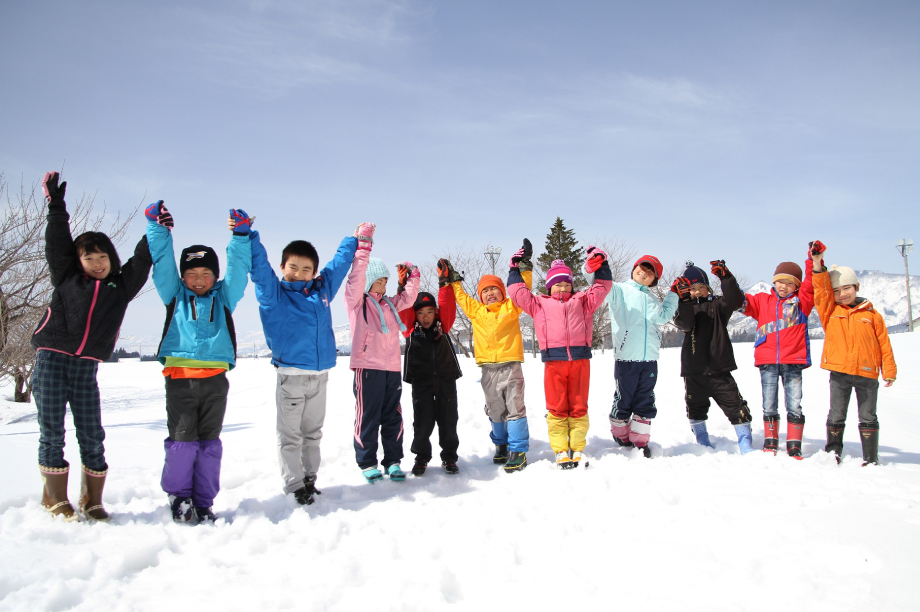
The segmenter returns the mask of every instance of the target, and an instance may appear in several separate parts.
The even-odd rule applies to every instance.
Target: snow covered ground
[[[436,610],[619,609],[642,610],[916,610],[920,596],[920,412],[917,408],[920,333],[891,337],[901,376],[892,388],[880,390],[881,466],[862,468],[854,402],[848,422],[844,462],[839,466],[823,451],[829,375],[815,366],[805,372],[805,461],[756,453],[741,457],[730,424],[714,405],[709,423],[715,451],[694,445],[685,417],[678,348],[663,351],[657,395],[659,412],[652,429],[653,460],[614,447],[606,420],[613,393],[612,354],[598,355],[592,362],[590,468],[563,472],[553,467],[543,416],[542,364],[529,358],[525,366],[531,437],[530,465],[523,473],[507,474],[493,464],[478,372],[471,360],[461,359],[465,375],[459,382],[461,475],[448,476],[438,468],[403,483],[365,484],[354,462],[351,438],[354,403],[346,360],[331,373],[318,503],[304,509],[282,494],[275,447],[274,373],[267,360],[245,360],[230,374],[231,395],[224,431],[223,487],[214,507],[220,518],[214,526],[173,525],[159,483],[165,433],[162,378],[157,363],[102,364],[100,371],[109,476],[105,500],[114,519],[108,524],[54,522],[38,505],[41,485],[36,463],[38,433],[33,408],[12,405],[10,387],[0,387],[0,598],[1,610]],[[759,379],[750,344],[737,344],[738,382],[755,415],[755,444],[762,444]],[[65,453],[74,466],[80,463],[70,424]],[[411,401],[405,388],[406,452],[411,440]],[[812,343],[816,362],[821,341]],[[79,484],[71,477],[72,500]]]

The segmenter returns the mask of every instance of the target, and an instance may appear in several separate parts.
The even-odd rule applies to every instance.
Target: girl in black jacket
[[[32,381],[40,428],[39,465],[44,485],[42,504],[52,514],[70,520],[77,518],[67,496],[68,462],[64,460],[64,415],[69,402],[83,463],[79,507],[85,517],[94,520],[108,520],[108,515],[102,505],[102,493],[108,467],[105,461],[99,392],[96,377],[98,363],[111,356],[128,304],[146,283],[152,263],[145,235],[137,245],[134,256],[122,266],[113,244],[104,233],[86,232],[73,240],[64,198],[66,182],[58,184],[58,172],[48,172],[44,177],[43,190],[48,207],[45,250],[53,289],[50,306],[32,337],[32,345],[37,351]]]
[[[407,328],[407,340],[404,361],[404,382],[412,384],[413,418],[414,437],[410,449],[416,456],[412,474],[416,476],[423,475],[432,456],[431,434],[437,423],[441,452],[442,466],[449,475],[459,473],[457,452],[459,441],[457,433],[458,411],[456,380],[462,375],[449,334],[456,315],[456,304],[452,288],[447,284],[439,293],[441,309],[430,293],[420,292],[412,308],[399,313]]]
[[[680,298],[675,321],[677,328],[685,333],[681,355],[681,374],[685,382],[687,416],[698,444],[712,447],[706,427],[710,398],[714,399],[736,430],[741,453],[752,452],[751,414],[731,374],[737,368],[727,327],[731,315],[743,305],[744,295],[722,259],[711,262],[713,272],[720,280],[723,296],[713,296],[707,274],[690,261],[683,275],[674,281],[674,288]]]

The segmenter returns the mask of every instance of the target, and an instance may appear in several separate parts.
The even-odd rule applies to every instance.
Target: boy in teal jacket
[[[183,249],[177,270],[171,233],[173,218],[161,200],[146,209],[148,242],[153,262],[153,277],[156,290],[168,310],[163,335],[158,351],[158,359],[164,366],[168,436],[165,441],[165,459],[161,485],[169,497],[173,520],[177,522],[213,522],[216,518],[212,510],[213,500],[218,492],[222,447],[219,437],[225,412],[229,385],[225,373],[235,366],[236,338],[231,314],[244,293],[251,264],[249,218],[244,211],[230,211],[237,223],[227,250],[228,269],[224,280],[219,280],[220,264],[214,249],[200,244]]]
[[[344,238],[332,260],[318,273],[319,256],[311,243],[301,240],[290,242],[282,252],[280,267],[282,278],[278,279],[257,231],[252,231],[252,280],[255,286],[264,335],[271,351],[277,379],[276,394],[278,451],[285,494],[292,493],[300,505],[312,504],[316,493],[315,482],[321,459],[320,444],[326,411],[326,389],[329,370],[335,366],[337,354],[331,316],[331,303],[350,269],[359,240],[352,236]]]
[[[651,421],[657,414],[654,391],[658,373],[657,363],[661,338],[659,327],[672,319],[678,307],[678,295],[670,291],[662,303],[648,289],[656,286],[662,272],[662,264],[655,256],[645,255],[634,263],[631,280],[623,283],[614,283],[606,298],[610,313],[610,324],[616,358],[614,374],[617,386],[610,415],[611,433],[619,446],[640,448],[646,457],[650,457],[649,444]]]

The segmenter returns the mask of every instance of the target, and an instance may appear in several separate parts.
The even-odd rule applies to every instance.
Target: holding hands
[[[452,283],[464,280],[462,276],[455,270],[447,259],[440,258],[437,265],[439,287],[443,287]]]
[[[600,248],[593,246],[589,246],[587,250],[587,258],[584,265],[584,268],[587,273],[593,273],[603,265],[607,260],[607,254]]]
[[[58,202],[63,202],[67,185],[66,181],[58,184],[59,178],[59,173],[52,171],[45,174],[42,183],[42,188],[45,199],[45,203],[47,204],[53,201]]]
[[[678,277],[673,282],[670,290],[677,294],[680,300],[683,301],[689,300],[691,296],[690,289],[691,285],[689,279],[685,277]]]
[[[160,200],[155,203],[148,205],[145,210],[145,216],[149,222],[157,223],[171,230],[174,226],[174,220],[171,214],[165,206],[163,200]]]
[[[255,217],[250,218],[250,216],[242,209],[230,209],[230,215],[228,221],[229,229],[237,235],[248,235],[250,231],[252,223],[254,223]]]
[[[405,288],[406,284],[410,278],[414,278],[420,276],[417,266],[407,261],[397,264],[398,282],[399,288]]]
[[[370,250],[373,243],[373,237],[376,227],[375,223],[361,223],[356,228],[354,235],[358,240],[358,250]]]
[[[820,240],[809,242],[809,255],[814,264],[814,269],[817,270],[823,268],[823,257],[826,247]]]
[[[716,260],[710,261],[712,273],[720,279],[728,278],[732,276],[731,272],[727,268],[725,261],[720,259],[721,260]]]
[[[526,237],[523,241],[522,247],[513,254],[510,261],[510,268],[517,268],[522,272],[532,270],[532,263],[531,258],[533,253],[532,244]]]

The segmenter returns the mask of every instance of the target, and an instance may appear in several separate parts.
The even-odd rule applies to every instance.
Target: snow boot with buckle
[[[845,427],[845,423],[829,423],[826,425],[827,433],[827,442],[824,451],[829,453],[833,452],[837,463],[841,463],[842,459],[843,443],[843,438]]]
[[[81,488],[81,493],[78,504],[80,511],[89,520],[106,522],[110,518],[103,506],[102,499],[102,495],[107,474],[107,470],[101,471],[92,470],[85,466],[82,466]]]
[[[79,520],[67,496],[67,489],[69,466],[61,468],[55,468],[39,465],[42,479],[44,485],[41,503],[44,508],[55,517],[60,517],[66,521]]]

